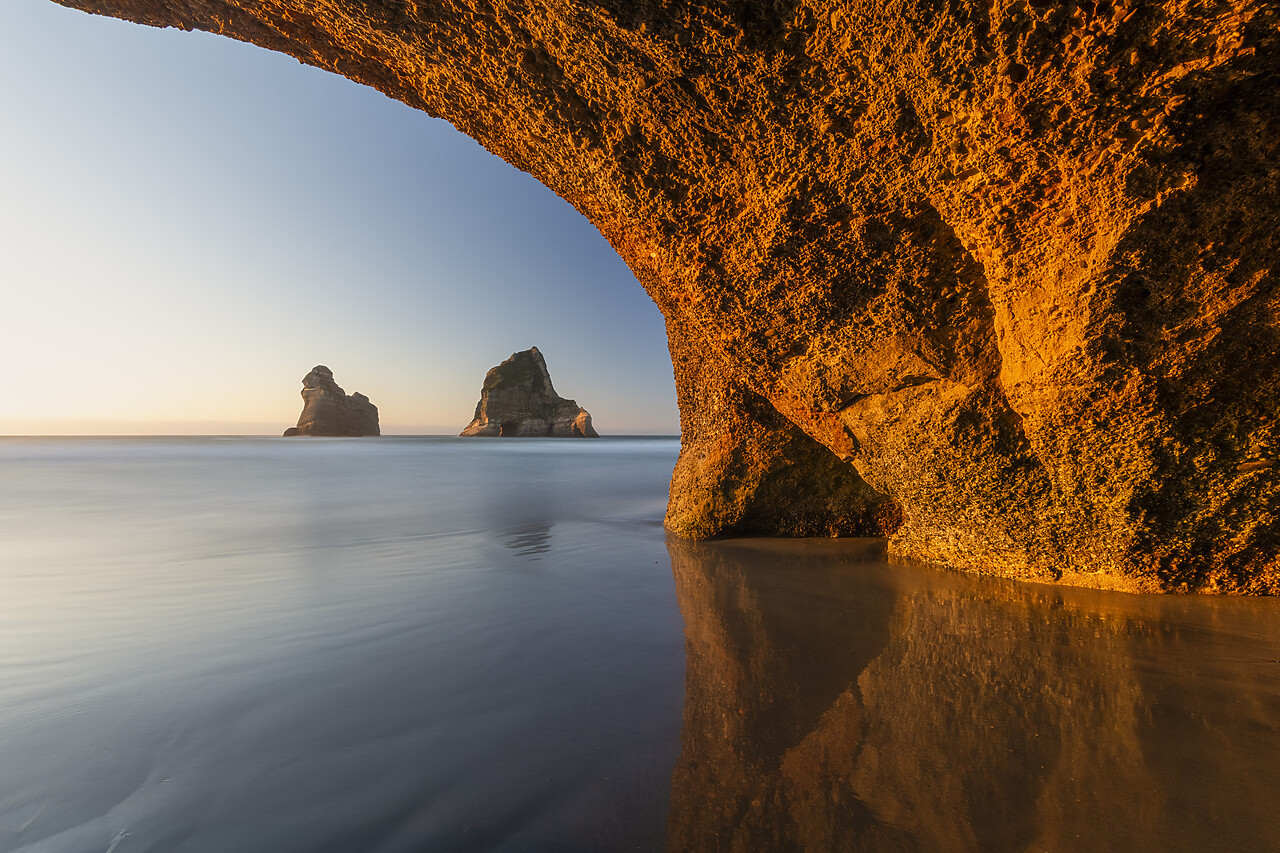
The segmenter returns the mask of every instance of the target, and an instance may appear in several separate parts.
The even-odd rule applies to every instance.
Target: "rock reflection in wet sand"
[[[1052,851],[1275,851],[1280,842],[1280,603],[1274,600],[1150,597],[1024,584],[885,563],[874,542],[746,540],[694,543],[672,539],[668,543],[686,630],[687,676],[681,755],[673,775],[669,850]]]

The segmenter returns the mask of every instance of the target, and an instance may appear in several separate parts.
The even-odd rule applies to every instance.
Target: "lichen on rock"
[[[304,400],[304,407],[296,426],[284,431],[284,437],[309,436],[349,437],[380,436],[380,430],[377,407],[364,395],[356,392],[349,396],[335,382],[332,371],[326,365],[316,365],[304,378],[301,394]]]
[[[473,420],[460,434],[465,437],[483,436],[496,437],[550,437],[595,438],[598,434],[592,425],[590,414],[573,400],[560,397],[555,391],[543,356],[536,346],[528,350],[518,352],[487,372]]]
[[[58,0],[67,5],[156,25],[203,29],[251,42],[344,75],[445,120],[563,196],[609,239],[666,316],[686,428],[667,523],[690,535],[781,529],[865,530],[900,517],[889,544],[894,553],[985,573],[1135,590],[1280,593],[1280,288],[1280,9],[1272,2],[962,0],[655,2],[576,0],[537,6],[505,0]],[[797,452],[782,490],[768,454],[786,444]],[[842,513],[836,510],[851,472],[864,482]],[[713,423],[696,407],[705,399],[725,415]],[[868,510],[860,525],[831,521]],[[682,369],[690,352],[702,367]]]

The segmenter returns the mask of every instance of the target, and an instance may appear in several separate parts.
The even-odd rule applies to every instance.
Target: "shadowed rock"
[[[473,420],[462,432],[461,436],[541,437],[599,437],[591,423],[591,415],[573,400],[561,398],[556,394],[543,357],[537,347],[515,353],[510,358],[487,372]]]
[[[324,365],[317,365],[303,380],[302,396],[304,400],[304,408],[299,418],[298,425],[285,431],[284,437],[305,436],[355,437],[380,435],[377,407],[365,396],[357,392],[349,396],[334,381],[332,371]]]
[[[1064,2],[728,0],[574,0],[534,6],[512,0],[59,0],[72,6],[156,25],[203,29],[258,44],[364,83],[452,124],[568,200],[608,238],[665,315],[681,406],[683,448],[666,523],[686,536],[780,528],[780,517],[836,532],[898,521],[892,551],[992,574],[1133,590],[1280,591],[1280,290],[1275,283],[1280,244],[1280,13],[1274,2]],[[768,454],[782,445],[795,451],[784,464]]]

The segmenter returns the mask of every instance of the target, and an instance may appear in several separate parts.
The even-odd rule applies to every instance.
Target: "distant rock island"
[[[332,371],[326,365],[316,365],[304,378],[301,394],[304,400],[304,407],[296,427],[289,428],[282,434],[286,437],[305,436],[357,437],[364,436],[380,436],[380,431],[377,407],[365,396],[357,392],[348,396],[334,380]]]
[[[461,436],[544,437],[566,437],[593,438],[599,436],[592,426],[590,414],[573,400],[561,398],[555,391],[544,358],[537,348],[516,353],[487,372],[473,420],[462,432]]]

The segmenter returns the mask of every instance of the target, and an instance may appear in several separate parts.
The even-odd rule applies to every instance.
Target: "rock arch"
[[[891,532],[895,552],[985,572],[1124,589],[1280,591],[1280,305],[1274,264],[1280,255],[1280,73],[1277,3],[1236,0],[1192,7],[1181,0],[992,0],[653,0],[555,0],[58,0],[66,5],[155,25],[202,29],[254,43],[347,76],[446,120],[559,193],[592,221],[626,261],[666,316],[685,436],[666,523],[679,534]]]

